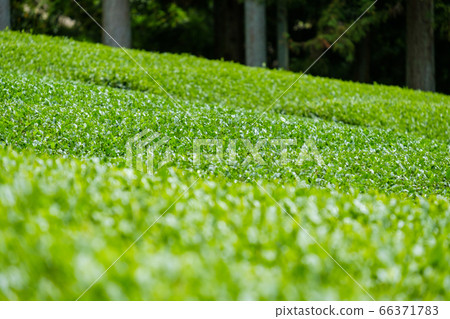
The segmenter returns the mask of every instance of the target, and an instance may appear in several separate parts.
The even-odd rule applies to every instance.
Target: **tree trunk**
[[[264,0],[245,0],[245,40],[246,62],[247,66],[265,66],[267,58],[266,47],[266,18],[265,14],[266,8]]]
[[[226,60],[243,63],[245,62],[244,41],[244,25],[243,21],[244,17],[244,5],[237,0],[214,0],[214,15],[215,49],[215,56],[218,58],[222,58]]]
[[[370,62],[371,58],[370,43],[371,43],[370,36],[369,32],[356,47],[356,62],[355,66],[356,66],[354,73],[354,80],[360,82],[366,83],[370,82]]]
[[[11,8],[10,7],[10,1],[8,0],[0,0],[0,30],[3,30],[11,27],[10,12]]]
[[[289,53],[288,36],[289,38],[288,31],[288,16],[287,9],[286,0],[278,0],[277,3],[277,53],[278,67],[287,70],[289,67]]]
[[[131,47],[131,22],[129,2],[128,0],[102,0],[103,27],[107,32],[103,32],[102,39],[103,44],[115,47]]]
[[[418,89],[426,91],[435,91],[435,63],[434,40],[433,22],[434,18],[434,9],[433,0],[407,0],[407,24],[406,29],[407,33],[406,40],[406,82],[407,86],[414,89]]]

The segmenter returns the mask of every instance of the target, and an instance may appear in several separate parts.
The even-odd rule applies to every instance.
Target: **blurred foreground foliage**
[[[194,177],[174,169],[167,170],[153,178],[133,170],[121,169],[92,160],[83,161],[35,155],[29,152],[20,154],[10,149],[2,149],[0,153],[0,203],[1,253],[0,299],[17,300],[74,300],[143,232],[183,193],[181,197],[165,215],[83,296],[82,300],[290,300],[339,299],[366,300],[370,299],[284,212],[290,213],[376,300],[446,300],[450,297],[449,254],[450,210],[448,200],[438,197],[407,199],[375,193],[368,194],[332,192],[289,185],[279,187],[269,182],[262,182],[263,187],[276,199],[283,210],[257,185],[227,182],[216,179],[202,179],[185,192],[186,188],[195,181]]]

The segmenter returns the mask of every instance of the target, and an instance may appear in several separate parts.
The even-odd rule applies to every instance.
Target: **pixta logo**
[[[126,161],[129,168],[133,167],[142,172],[147,173],[150,175],[154,175],[156,171],[171,161],[170,152],[166,144],[169,142],[170,138],[166,136],[163,136],[159,133],[146,129],[128,140],[126,144]],[[155,164],[155,152],[159,149],[163,148],[165,146],[166,150],[162,160]],[[136,159],[134,162],[134,156]]]

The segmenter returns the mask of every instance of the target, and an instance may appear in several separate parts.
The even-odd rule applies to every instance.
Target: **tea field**
[[[450,97],[394,87],[353,83],[305,75],[272,106],[273,102],[300,76],[296,73],[254,68],[189,56],[114,49],[105,46],[15,32],[0,32],[0,300],[205,300],[416,300],[440,300],[450,298],[450,200]],[[171,160],[151,175],[127,164],[127,141],[147,129],[167,137],[167,143],[155,150],[155,163],[161,162],[168,153]],[[194,161],[193,146],[198,139],[220,141],[226,148],[238,141],[234,161],[206,160],[206,153],[214,154],[214,148],[205,146],[200,162]],[[269,142],[276,139],[296,141],[289,147],[287,164],[282,161],[280,147]],[[259,159],[252,156],[249,145],[258,145]]]

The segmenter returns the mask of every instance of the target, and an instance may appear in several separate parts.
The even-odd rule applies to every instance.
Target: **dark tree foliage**
[[[138,0],[131,0],[132,16],[132,28],[134,33],[133,46],[140,49],[163,52],[186,52],[210,58],[214,58],[214,50],[213,5],[211,1],[203,0],[186,0],[172,1],[168,0],[160,1]]]
[[[244,4],[235,0],[214,0],[214,51],[215,57],[219,57],[231,61],[245,63],[245,55],[244,44],[245,40],[244,29]]]
[[[12,30],[22,30],[30,32],[61,36],[68,36],[78,40],[97,42],[101,42],[102,35],[101,30],[77,5],[74,1],[60,0],[11,0],[12,6]],[[101,22],[101,0],[79,0],[79,2],[85,9],[96,21]]]

